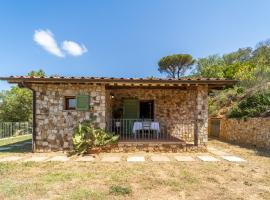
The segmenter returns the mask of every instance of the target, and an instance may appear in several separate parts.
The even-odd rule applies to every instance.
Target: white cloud
[[[34,37],[34,41],[41,46],[46,50],[52,54],[57,56],[60,57],[64,57],[65,55],[60,49],[57,44],[57,43],[54,38],[53,33],[48,30],[35,30]]]
[[[69,54],[73,56],[79,56],[87,52],[88,51],[86,47],[82,44],[81,45],[77,43],[72,41],[67,41],[67,40],[62,43],[62,49],[66,51]]]

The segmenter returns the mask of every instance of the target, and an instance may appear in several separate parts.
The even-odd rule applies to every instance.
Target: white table
[[[137,131],[144,130],[152,130],[156,132],[157,134],[157,138],[159,137],[160,131],[160,127],[159,122],[151,122],[150,127],[149,129],[144,129],[143,124],[143,122],[137,122],[139,121],[135,122],[134,121],[132,132],[135,136],[136,139]]]

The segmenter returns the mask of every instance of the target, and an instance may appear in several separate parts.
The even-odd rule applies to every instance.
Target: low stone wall
[[[261,148],[265,148],[270,149],[270,118],[251,118],[246,120],[230,119],[226,119],[222,118],[224,119],[220,119],[220,130],[219,137],[224,140],[231,142],[242,144],[255,146]]]
[[[107,146],[101,149],[101,152],[114,153],[120,153],[125,152],[123,153],[143,152],[147,152],[152,153],[156,152],[163,153],[170,153],[191,152],[206,152],[208,147],[204,146],[195,146],[191,144],[179,143],[171,144],[167,143],[118,143],[118,144]]]

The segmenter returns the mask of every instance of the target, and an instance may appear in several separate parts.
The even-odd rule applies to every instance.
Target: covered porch
[[[193,86],[189,85],[171,86],[166,85],[162,86],[146,86],[142,85],[136,86],[122,86],[119,85],[115,86],[106,87],[106,129],[111,132],[120,136],[119,143],[134,144],[193,144],[197,145],[199,144],[206,145],[207,141],[207,120],[208,116],[207,103],[207,97],[208,89],[207,85],[202,85]]]

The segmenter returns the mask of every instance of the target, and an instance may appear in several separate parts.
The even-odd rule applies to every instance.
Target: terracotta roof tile
[[[79,76],[75,77],[75,76],[45,76],[40,77],[28,76],[12,76],[8,77],[4,77],[0,79],[4,79],[13,78],[34,79],[44,79],[42,78],[51,79],[81,79],[106,80],[154,80],[167,81],[174,80],[172,81],[179,80],[199,80],[197,81],[204,80],[230,80],[232,79],[220,78],[200,78],[196,77],[192,78],[188,77],[178,78],[180,79],[164,78],[127,78],[119,77],[121,78],[111,77],[95,77]]]
[[[135,83],[150,83],[148,84],[156,83],[154,84],[162,83],[166,85],[171,84],[204,84],[219,85],[219,87],[227,85],[231,86],[237,82],[236,80],[225,79],[221,78],[213,78],[185,77],[179,79],[165,78],[153,78],[155,77],[147,78],[128,78],[120,77],[122,78],[110,77],[92,77],[82,76],[78,77],[72,76],[49,76],[43,77],[23,76],[12,76],[8,77],[0,77],[0,80],[6,80],[10,83],[18,83],[37,82],[46,83],[53,82],[51,83],[58,82],[70,82],[74,83],[79,82],[91,82],[108,83],[108,82],[112,83],[129,82],[132,86],[134,82]]]

